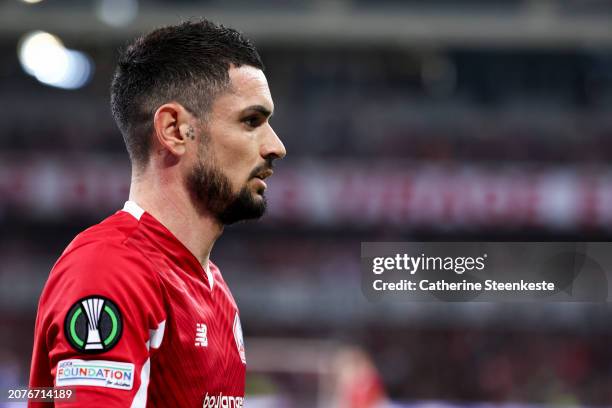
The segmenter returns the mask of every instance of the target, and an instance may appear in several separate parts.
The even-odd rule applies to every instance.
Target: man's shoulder
[[[92,226],[79,233],[65,249],[63,255],[76,251],[83,247],[105,245],[113,245],[122,244],[138,227],[138,221],[128,213],[123,211],[117,211],[116,213],[108,217],[99,223]]]
[[[118,212],[100,223],[87,229],[76,237],[60,257],[53,267],[41,294],[39,308],[44,324],[48,325],[54,322],[61,326],[64,317],[72,305],[85,299],[93,298],[111,300],[124,314],[124,318],[128,314],[137,316],[138,321],[148,321],[150,311],[155,310],[155,324],[159,322],[162,315],[165,302],[162,289],[156,269],[146,256],[135,246],[130,244],[130,238],[138,227],[139,222],[129,214]]]
[[[99,267],[108,265],[108,269],[114,269],[123,264],[130,264],[132,271],[134,265],[147,266],[142,262],[144,255],[133,246],[126,243],[139,225],[138,219],[123,211],[119,211],[101,222],[88,228],[76,236],[63,252],[53,268],[55,270],[68,266],[73,270],[78,266],[77,270],[91,266]]]
[[[52,268],[47,284],[48,289],[76,287],[84,291],[99,290],[110,292],[132,288],[157,287],[158,282],[153,265],[141,251],[133,245],[128,244],[129,239],[134,230],[138,227],[138,221],[129,214],[120,211],[100,223],[93,226],[82,232],[71,242]]]

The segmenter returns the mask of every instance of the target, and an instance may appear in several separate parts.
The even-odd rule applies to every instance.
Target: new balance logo
[[[202,323],[197,323],[196,327],[195,346],[203,347],[207,347],[208,345],[207,332],[207,328],[206,324]]]

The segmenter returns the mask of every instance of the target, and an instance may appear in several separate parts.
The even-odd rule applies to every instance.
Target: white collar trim
[[[139,221],[142,215],[145,211],[137,204],[133,201],[126,201],[122,210],[129,213],[130,214],[135,218]]]
[[[204,269],[206,273],[208,280],[210,284],[210,288],[212,291],[214,284],[214,282],[213,275],[210,270],[210,263],[208,262],[205,267]]]

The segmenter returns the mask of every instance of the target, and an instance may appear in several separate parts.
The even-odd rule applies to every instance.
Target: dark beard
[[[222,224],[229,225],[242,220],[256,219],[261,217],[266,211],[267,203],[262,191],[262,200],[257,200],[246,184],[236,195],[232,194],[231,184],[228,178],[217,168],[213,165],[206,166],[200,161],[193,169],[187,178],[187,186],[196,205],[201,213],[209,213],[216,217]]]

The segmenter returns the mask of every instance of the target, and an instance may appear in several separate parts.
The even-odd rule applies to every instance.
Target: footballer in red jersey
[[[75,237],[54,266],[39,301],[29,387],[73,387],[74,399],[54,401],[58,407],[243,407],[246,357],[238,308],[218,268],[208,259],[213,245],[227,224],[262,216],[266,208],[264,179],[271,175],[273,160],[284,157],[286,150],[268,122],[274,108],[260,58],[253,45],[237,31],[203,20],[161,28],[134,41],[121,54],[111,89],[111,108],[123,135],[132,164],[130,196],[123,209]]]

